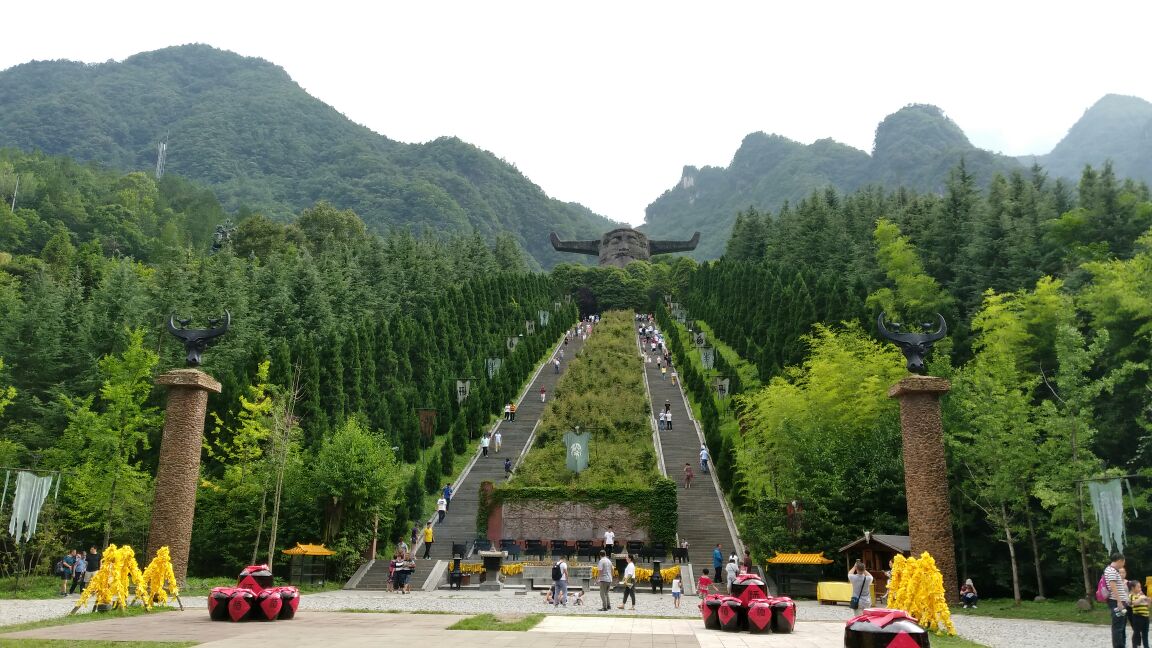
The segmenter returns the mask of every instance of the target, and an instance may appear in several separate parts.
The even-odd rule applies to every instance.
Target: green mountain
[[[779,136],[760,132],[747,135],[728,168],[686,166],[679,183],[648,206],[643,229],[651,238],[676,238],[699,229],[703,236],[694,256],[702,260],[722,255],[737,212],[752,206],[762,210],[776,211],[786,202],[795,203],[815,192],[830,187],[848,193],[866,185],[902,186],[921,191],[942,191],[950,170],[963,159],[969,172],[984,184],[996,173],[1022,168],[1018,161],[973,147],[959,127],[938,108],[928,105],[910,105],[887,117],[877,128],[872,155],[826,138],[807,145]]]
[[[563,238],[593,238],[617,225],[579,205],[554,200],[513,167],[490,153],[450,136],[419,145],[396,142],[347,119],[334,108],[307,94],[282,68],[262,59],[245,57],[203,45],[187,45],[138,54],[120,62],[90,64],[68,61],[35,61],[0,72],[0,145],[64,155],[125,170],[154,170],[158,143],[167,136],[166,171],[208,184],[229,211],[259,211],[284,220],[322,199],[341,209],[352,209],[376,231],[405,226],[417,231],[476,232],[488,239],[506,230],[542,265],[549,266],[563,258],[552,250],[547,235],[554,230]]]
[[[1137,97],[1108,94],[1090,107],[1049,154],[1020,158],[1028,164],[1034,160],[1046,168],[1052,175],[1077,180],[1087,163],[1097,168],[1110,159],[1117,177],[1128,177],[1152,183],[1152,103]]]

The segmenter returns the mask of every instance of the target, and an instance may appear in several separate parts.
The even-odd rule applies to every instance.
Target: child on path
[[[682,589],[682,582],[680,574],[678,572],[672,581],[671,590],[675,610],[680,608]]]
[[[698,579],[697,590],[698,596],[703,599],[708,595],[713,582],[709,574],[709,568],[703,568],[701,577]]]
[[[1128,583],[1130,593],[1131,609],[1129,620],[1133,630],[1132,643],[1133,648],[1149,648],[1149,607],[1150,599],[1142,590],[1141,582],[1135,580]]]

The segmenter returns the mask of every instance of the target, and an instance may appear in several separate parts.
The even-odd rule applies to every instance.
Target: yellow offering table
[[[822,604],[835,604],[840,602],[849,603],[855,594],[853,590],[852,585],[848,582],[841,582],[825,581],[817,583],[817,600]],[[872,600],[874,604],[876,600],[875,593],[875,588],[874,583],[869,586],[869,592]]]

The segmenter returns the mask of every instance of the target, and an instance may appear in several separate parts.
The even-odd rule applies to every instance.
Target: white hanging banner
[[[36,477],[32,472],[20,471],[17,475],[12,515],[8,529],[17,544],[31,538],[36,532],[39,514],[53,483],[53,476]]]
[[[1116,552],[1123,552],[1125,537],[1123,514],[1123,497],[1120,478],[1106,481],[1090,481],[1088,484],[1091,501],[1094,509],[1103,544],[1109,553]]]

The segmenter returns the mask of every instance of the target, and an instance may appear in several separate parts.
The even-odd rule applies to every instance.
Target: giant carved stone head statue
[[[648,240],[645,234],[630,228],[619,228],[603,234],[599,249],[599,266],[609,266],[624,267],[629,263],[636,260],[649,261],[651,256],[649,249]]]
[[[700,235],[697,231],[689,241],[661,241],[649,240],[645,234],[630,228],[618,228],[605,233],[599,241],[561,241],[554,232],[549,236],[552,244],[557,251],[568,252],[598,256],[600,266],[624,267],[634,261],[649,261],[652,255],[664,253],[694,250],[699,240]]]

